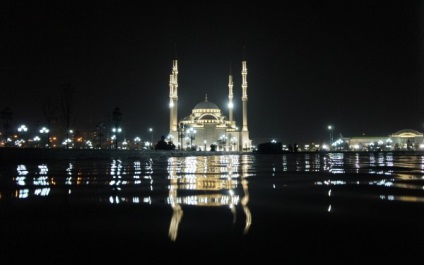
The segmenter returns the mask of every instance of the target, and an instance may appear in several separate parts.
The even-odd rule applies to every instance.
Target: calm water
[[[173,262],[195,264],[249,263],[308,264],[324,263],[340,264],[424,264],[424,153],[340,153],[320,154],[299,153],[276,155],[259,155],[255,154],[173,157],[157,155],[119,159],[62,159],[28,162],[12,162],[0,165],[0,264],[32,262],[53,264],[76,264],[89,262],[93,264],[167,264]]]

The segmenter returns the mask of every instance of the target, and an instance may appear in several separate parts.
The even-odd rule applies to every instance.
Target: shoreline
[[[52,160],[75,159],[88,159],[92,158],[101,159],[106,159],[110,158],[123,159],[133,157],[156,157],[161,156],[174,157],[197,156],[231,155],[238,154],[251,154],[252,152],[232,152],[214,151],[193,151],[171,150],[124,150],[102,149],[64,149],[32,148],[0,148],[0,163],[6,162],[17,161],[40,160]]]
[[[101,159],[106,159],[111,158],[120,159],[133,158],[160,157],[164,156],[171,157],[202,156],[231,155],[283,155],[321,154],[342,153],[350,154],[352,153],[365,154],[369,153],[378,154],[385,154],[390,153],[402,155],[424,155],[424,151],[380,151],[376,152],[362,151],[330,151],[308,152],[291,152],[265,153],[250,151],[252,152],[226,151],[193,151],[171,150],[124,150],[102,149],[64,149],[30,148],[0,148],[0,163],[16,161],[41,160],[52,160],[75,159],[88,159],[92,158]]]

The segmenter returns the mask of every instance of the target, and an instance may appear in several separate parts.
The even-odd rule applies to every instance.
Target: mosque
[[[169,95],[170,99],[170,128],[168,140],[175,142],[178,149],[184,149],[204,151],[209,151],[214,145],[215,151],[251,151],[252,147],[252,142],[249,138],[248,122],[247,115],[247,103],[248,99],[247,92],[247,66],[246,61],[242,61],[242,95],[241,99],[242,103],[242,115],[243,121],[241,129],[238,127],[233,116],[233,78],[231,74],[229,76],[229,82],[228,87],[229,91],[228,98],[228,117],[224,115],[221,109],[214,103],[209,101],[206,94],[204,101],[199,103],[193,108],[192,113],[181,120],[178,120],[178,61],[173,59],[173,65],[169,83],[170,87],[170,91]]]

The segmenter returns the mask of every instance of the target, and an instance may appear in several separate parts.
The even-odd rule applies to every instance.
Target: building
[[[191,114],[185,117],[181,120],[178,120],[178,60],[173,60],[172,72],[170,76],[170,106],[170,131],[167,140],[175,142],[178,149],[186,149],[206,151],[211,149],[213,144],[217,151],[250,151],[252,146],[252,142],[249,137],[247,113],[247,66],[246,61],[242,61],[242,91],[243,123],[241,129],[237,126],[236,122],[233,118],[233,79],[231,73],[229,76],[229,82],[228,87],[229,91],[228,100],[229,98],[228,108],[229,112],[227,117],[215,103],[209,101],[206,94],[205,99],[194,107]]]
[[[375,136],[371,137],[367,136],[355,137],[351,137],[349,138],[345,137],[338,140],[333,143],[333,149],[340,150],[348,150],[369,151],[380,150],[384,151],[397,150],[407,150],[414,151],[423,150],[424,146],[424,134],[415,130],[411,129],[403,129],[391,134],[387,136]]]

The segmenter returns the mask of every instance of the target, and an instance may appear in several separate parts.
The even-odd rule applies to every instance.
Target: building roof
[[[207,94],[206,93],[205,100],[205,101],[199,103],[193,108],[196,109],[215,109],[220,110],[218,106],[214,103],[213,102],[209,102],[207,98]]]
[[[392,136],[400,136],[398,137],[407,136],[423,136],[423,133],[421,133],[415,130],[411,129],[402,129],[404,130],[400,130],[392,134]]]

